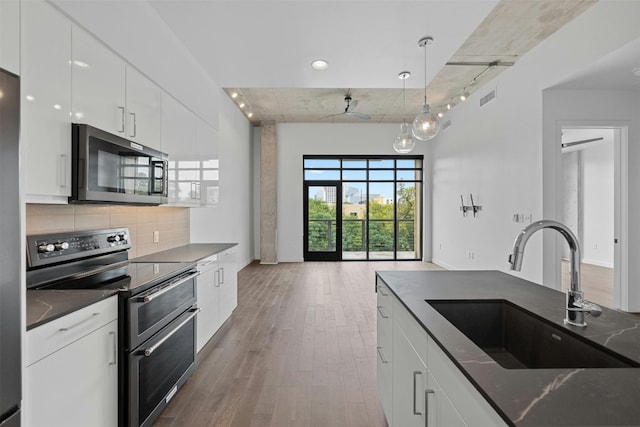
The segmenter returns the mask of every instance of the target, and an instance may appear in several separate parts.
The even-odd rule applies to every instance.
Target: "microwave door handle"
[[[151,194],[165,194],[166,185],[167,173],[168,162],[162,161],[151,161]],[[161,183],[159,186],[161,188],[157,188],[158,175],[160,175]],[[156,170],[162,171],[161,174],[156,174]]]

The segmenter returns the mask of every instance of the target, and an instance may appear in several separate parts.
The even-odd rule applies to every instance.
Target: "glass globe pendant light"
[[[406,154],[411,152],[415,147],[415,141],[409,128],[409,126],[403,117],[403,121],[400,127],[400,132],[395,138],[393,143],[393,147],[396,152],[400,154]],[[403,82],[403,116],[405,112],[405,93],[406,89],[405,84],[405,80],[410,77],[410,72],[406,71],[402,71],[398,76]]]
[[[427,70],[426,47],[434,42],[432,37],[424,37],[418,41],[418,46],[424,48],[425,66],[424,70],[425,74],[424,105],[422,107],[421,111],[415,118],[412,124],[412,133],[415,138],[424,141],[430,140],[436,136],[440,129],[440,122],[436,114],[432,113],[430,110],[430,106],[427,101]]]

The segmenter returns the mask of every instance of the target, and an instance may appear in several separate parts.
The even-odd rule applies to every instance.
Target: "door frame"
[[[303,181],[303,256],[304,261],[342,261],[342,182],[338,180],[328,180],[326,181]],[[329,186],[336,186],[336,243],[335,252],[309,251],[308,244],[308,231],[309,217],[308,213],[309,201],[309,187],[326,187]]]
[[[628,137],[629,123],[621,121],[556,121],[556,170],[559,171],[561,167],[561,152],[562,130],[567,128],[580,129],[614,129],[614,243],[614,261],[613,308],[629,311],[628,252]],[[554,271],[556,288],[561,290],[562,281],[561,277],[562,271],[561,262],[559,258],[552,267]],[[556,185],[557,190],[556,212],[556,218],[561,208],[560,197],[562,197],[562,184],[558,178]],[[561,245],[565,243],[554,233],[553,237],[555,241],[556,253],[561,253]],[[560,177],[560,172],[555,176]]]

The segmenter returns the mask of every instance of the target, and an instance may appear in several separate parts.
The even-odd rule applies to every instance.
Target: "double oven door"
[[[124,301],[129,319],[125,324],[126,328],[123,359],[122,369],[127,369],[120,384],[127,389],[121,391],[121,408],[128,408],[123,414],[121,425],[134,426],[150,426],[195,368],[196,354],[196,317],[198,310],[195,306],[196,300],[196,277],[198,273],[190,272],[140,294],[130,297]]]

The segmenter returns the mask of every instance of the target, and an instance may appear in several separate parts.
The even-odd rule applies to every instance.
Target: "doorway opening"
[[[303,195],[304,217],[304,259],[319,261],[364,260],[422,260],[422,198],[423,156],[304,156],[304,190]]]
[[[622,153],[626,147],[625,138],[626,132],[625,128],[607,127],[583,127],[563,126],[561,130],[561,200],[560,211],[561,221],[573,230],[581,244],[582,256],[581,284],[587,299],[601,305],[613,308],[621,308],[622,282],[620,273],[623,263],[619,236],[626,236],[626,226],[622,218],[622,205],[625,201],[622,189],[626,182],[626,175],[623,171]],[[564,245],[562,268],[562,290],[569,288],[569,249]]]

